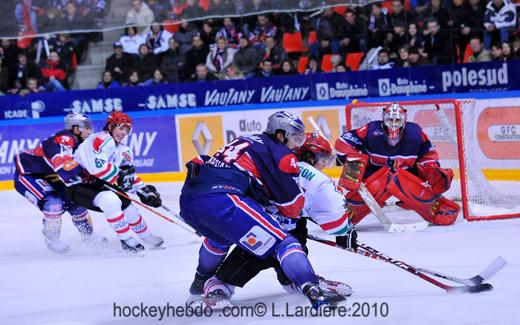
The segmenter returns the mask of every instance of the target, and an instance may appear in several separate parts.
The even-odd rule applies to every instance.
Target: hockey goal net
[[[464,218],[469,221],[512,218],[520,217],[520,196],[511,196],[504,191],[500,192],[496,184],[486,178],[479,160],[475,154],[479,148],[476,123],[478,116],[474,116],[475,100],[453,100],[438,100],[404,101],[398,103],[407,108],[407,120],[416,123],[421,126],[439,153],[441,167],[454,169],[455,176],[450,189],[443,195],[458,202],[462,207]],[[382,108],[392,103],[386,102],[377,103],[362,103],[350,104],[346,106],[346,124],[347,130],[358,128],[371,121],[382,119]]]

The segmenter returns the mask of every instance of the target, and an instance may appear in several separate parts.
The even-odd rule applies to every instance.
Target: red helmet
[[[318,134],[316,133],[306,133],[306,138],[304,143],[300,149],[310,151],[314,153],[319,153],[328,155],[332,155],[332,149],[330,143],[325,139]]]
[[[300,161],[304,161],[313,164],[308,160],[311,158],[316,162],[325,156],[331,163],[333,161],[333,157],[332,148],[330,144],[327,140],[316,133],[306,133],[306,138],[304,144],[294,152]]]
[[[122,112],[118,111],[113,111],[109,116],[104,127],[104,130],[111,132],[115,126],[116,127],[121,126],[129,128],[129,133],[128,131],[129,134],[132,128],[132,119],[126,114]]]

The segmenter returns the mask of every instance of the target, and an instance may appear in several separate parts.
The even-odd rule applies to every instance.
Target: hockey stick
[[[451,276],[435,271],[430,270],[423,268],[417,268],[419,271],[433,275],[438,277],[469,286],[473,286],[478,285],[486,281],[495,275],[503,268],[507,265],[507,261],[502,257],[498,256],[489,266],[477,275],[470,278],[464,278],[464,279]]]
[[[362,249],[352,249],[339,246],[333,241],[311,235],[307,235],[307,238],[320,243],[367,257],[389,263],[414,275],[444,290],[448,293],[478,293],[493,290],[493,286],[488,283],[482,283],[475,285],[453,286],[447,285],[438,281],[435,279],[421,272],[421,270],[402,261],[396,260],[381,253],[367,245],[363,244],[359,244]]]
[[[378,220],[388,232],[407,232],[418,231],[426,229],[429,225],[426,221],[421,221],[414,223],[404,224],[396,223],[392,222],[384,212],[380,206],[370,192],[369,192],[364,183],[361,182],[358,192],[363,200]],[[325,139],[327,139],[311,115],[307,119],[317,133]],[[343,166],[342,163],[334,152],[337,161]]]
[[[132,198],[127,194],[123,191],[114,185],[105,182],[104,185],[105,188],[125,198],[138,205],[160,217],[179,227],[184,230],[200,237],[200,235],[195,231],[181,223],[177,222],[152,208]],[[161,207],[172,214],[175,217],[184,222],[180,216],[176,213],[162,205]]]
[[[430,270],[423,268],[412,266],[412,267],[421,272],[427,273],[434,276],[455,282],[469,286],[476,286],[482,284],[486,280],[490,278],[500,271],[508,263],[503,257],[499,256],[485,269],[481,272],[472,278],[464,279],[459,278],[443,274],[439,272]],[[380,255],[388,259],[393,259],[369,246],[365,244],[359,244],[363,249],[370,252],[374,254]]]

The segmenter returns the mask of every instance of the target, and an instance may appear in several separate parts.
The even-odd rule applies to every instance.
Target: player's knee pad
[[[64,213],[64,204],[63,200],[59,197],[51,194],[46,196],[40,200],[39,205],[40,210],[46,215],[53,216],[59,216]]]
[[[426,220],[436,224],[452,224],[455,220],[460,209],[456,203],[434,194],[429,185],[420,178],[413,174],[403,169],[399,169],[395,174],[391,183],[388,188],[389,193],[402,201],[404,205],[414,210]]]
[[[81,206],[77,205],[73,205],[73,206],[67,208],[67,210],[72,217],[72,219],[78,221],[86,219],[88,220],[89,219],[89,215],[87,209]]]
[[[364,180],[367,189],[379,204],[381,204],[391,196],[387,190],[388,184],[391,182],[392,174],[389,168],[383,167]],[[370,211],[369,207],[366,205],[358,191],[351,191],[346,195],[347,203],[352,210],[353,214],[351,220],[355,225],[364,218]]]
[[[124,212],[125,217],[130,224],[136,223],[139,220],[140,214],[136,207],[134,205],[130,204],[130,205],[123,209],[123,214]]]
[[[210,253],[214,255],[226,255],[230,247],[229,245],[221,244],[210,239],[206,238],[205,238],[201,247],[201,250],[205,250]]]
[[[121,209],[122,203],[119,197],[114,193],[110,191],[103,191],[98,194],[94,199],[94,205],[100,208],[104,213],[109,214],[113,214],[122,213]]]
[[[282,263],[283,259],[289,255],[290,254],[294,252],[305,254],[304,250],[299,241],[294,237],[292,235],[288,235],[275,247],[275,251],[276,257],[280,264]]]

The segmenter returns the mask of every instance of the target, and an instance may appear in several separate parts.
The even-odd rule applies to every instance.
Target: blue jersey
[[[244,137],[239,137],[218,151],[212,158],[207,161],[207,164],[219,168],[231,168],[240,170],[248,174],[253,184],[258,184],[263,190],[265,194],[284,216],[291,217],[297,217],[304,206],[304,199],[302,191],[298,184],[299,168],[297,164],[297,159],[291,151],[285,146],[276,142],[267,135],[263,134]]]
[[[36,175],[43,176],[52,174],[56,174],[66,183],[73,177],[79,175],[83,169],[78,163],[73,160],[73,154],[79,144],[76,136],[70,130],[63,130],[47,138],[40,143],[38,147],[21,151],[15,157],[16,171],[22,175]]]
[[[414,170],[417,163],[423,163],[431,161],[438,162],[438,154],[428,138],[419,125],[411,122],[407,122],[404,128],[402,138],[395,147],[388,144],[382,125],[382,121],[373,121],[358,129],[352,130],[344,133],[336,142],[335,148],[341,160],[350,153],[355,152],[360,152],[369,155],[369,162],[365,176],[368,176],[383,166],[393,169],[401,168]]]

